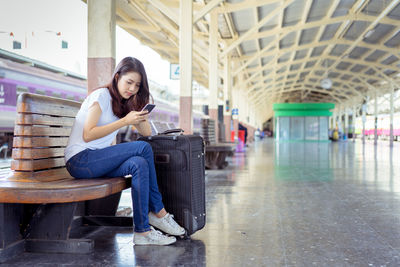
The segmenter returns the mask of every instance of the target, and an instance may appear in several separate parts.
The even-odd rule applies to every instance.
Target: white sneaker
[[[174,237],[165,235],[151,227],[151,228],[150,232],[146,235],[141,235],[137,233],[134,233],[134,237],[133,239],[134,245],[169,245],[176,242],[176,238]]]
[[[178,225],[173,218],[173,215],[172,215],[168,213],[163,217],[161,218],[157,218],[153,213],[149,213],[149,224],[159,229],[168,234],[178,236],[185,234],[185,229]]]

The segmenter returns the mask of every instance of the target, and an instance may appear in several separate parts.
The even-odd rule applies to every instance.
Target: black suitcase
[[[165,208],[169,213],[173,214],[175,219],[180,225],[186,229],[187,235],[191,235],[205,226],[206,217],[205,204],[205,180],[204,145],[202,137],[193,135],[171,135],[163,134],[146,137],[140,137],[138,140],[146,141],[151,145],[153,150],[159,190],[162,195]],[[166,132],[173,132],[173,129]]]

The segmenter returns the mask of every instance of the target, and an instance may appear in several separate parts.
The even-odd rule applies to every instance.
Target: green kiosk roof
[[[302,116],[331,116],[332,114],[331,109],[334,109],[335,105],[334,103],[276,103],[272,105],[275,113],[275,117],[281,117]]]

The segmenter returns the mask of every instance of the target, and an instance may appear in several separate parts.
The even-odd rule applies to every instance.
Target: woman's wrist
[[[135,124],[132,124],[136,127],[137,126],[144,125],[142,124],[148,121],[146,120],[142,121],[141,121]]]
[[[127,122],[126,117],[121,118],[120,120],[122,123],[122,127],[129,125]]]

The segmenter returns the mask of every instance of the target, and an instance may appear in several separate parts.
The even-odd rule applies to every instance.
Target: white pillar
[[[353,109],[352,125],[353,131],[353,142],[355,142],[356,136],[355,132],[356,128],[356,121],[357,115],[356,117],[357,111],[356,106],[354,106]]]
[[[228,141],[230,140],[231,132],[231,111],[232,107],[231,92],[232,83],[231,70],[231,61],[228,53],[224,58],[224,112],[223,110],[224,114],[225,136],[225,140]]]
[[[394,104],[394,86],[392,83],[391,87],[390,98],[390,146],[393,146],[394,137],[393,136],[393,122]]]
[[[366,114],[366,104],[363,104],[362,107],[362,143],[365,144],[365,130]]]
[[[240,97],[239,93],[239,89],[238,87],[233,87],[232,94],[232,107],[233,109],[237,109],[239,114],[240,114],[241,110],[239,108],[239,101]],[[232,115],[233,124],[234,128],[235,136],[235,140],[238,140],[238,129],[239,115]],[[241,73],[236,77],[238,77],[235,84],[237,86],[237,84],[241,84],[242,82],[242,77]]]
[[[115,66],[115,0],[88,0],[87,4],[88,20],[88,78],[87,76],[88,84],[88,93],[89,93],[98,87],[108,83],[114,70]]]
[[[345,119],[344,123],[344,127],[343,131],[345,136],[346,136],[346,140],[348,139],[349,121],[349,116],[347,108],[344,111],[344,117],[345,115],[344,121]]]
[[[246,116],[247,112],[246,107],[246,100],[247,102],[246,96],[243,91],[243,89],[239,89],[239,109],[241,112],[239,114],[239,123],[241,120],[242,124],[244,122],[246,122]]]
[[[337,117],[338,133],[341,131],[339,130],[343,130],[342,123],[342,107],[340,106],[338,108]]]
[[[337,113],[335,109],[332,114],[332,129],[335,130],[336,128],[336,113]]]
[[[377,93],[375,90],[375,95],[374,112],[374,142],[375,146],[377,144],[378,136],[377,130],[378,118],[378,104]]]
[[[180,105],[179,124],[182,129],[188,134],[192,133],[193,124],[192,115],[192,50],[193,28],[192,24],[193,20],[193,10],[192,1],[180,1],[179,34],[179,54],[180,76]]]
[[[218,126],[218,77],[219,79],[218,70],[218,13],[215,11],[210,12],[209,35],[209,76],[208,74],[209,80],[209,113],[210,119],[213,119],[215,123],[215,132],[216,142],[218,142],[219,133]]]

